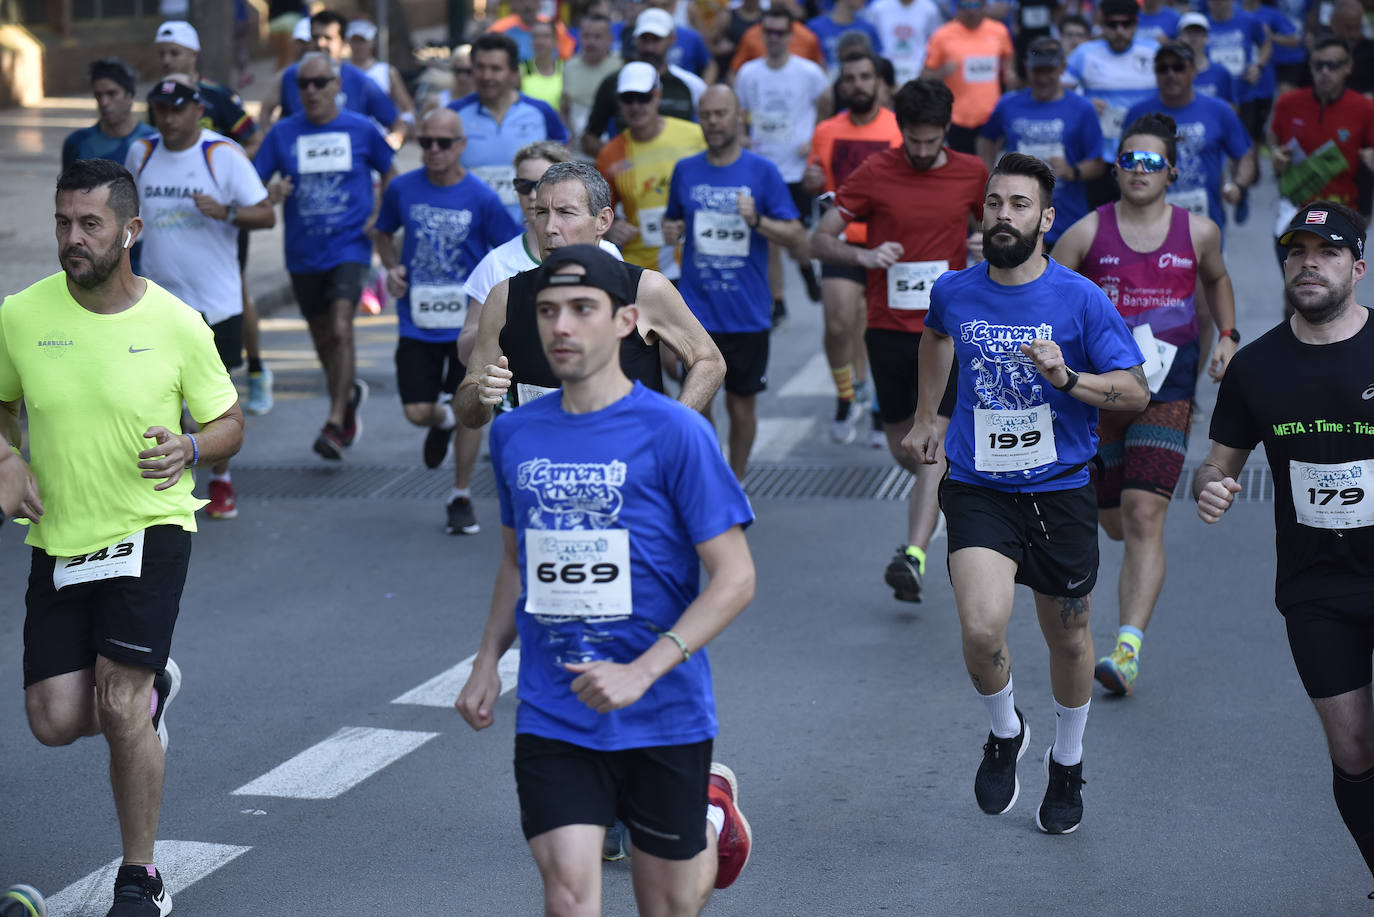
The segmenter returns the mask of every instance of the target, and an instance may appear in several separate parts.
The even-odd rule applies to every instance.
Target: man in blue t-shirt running
[[[593,245],[570,245],[548,255],[533,282],[540,342],[561,390],[498,417],[492,427],[491,454],[501,508],[504,551],[481,647],[455,706],[473,729],[490,727],[501,691],[498,661],[520,638],[515,766],[521,825],[543,879],[546,903],[576,901],[592,913],[600,913],[600,855],[606,826],[619,816],[630,828],[636,898],[643,913],[699,913],[715,888],[731,884],[748,861],[752,829],[737,807],[738,783],[728,767],[710,761],[717,728],[709,662],[704,649],[752,600],[755,573],[743,529],[754,520],[750,504],[721,456],[712,426],[690,409],[629,380],[620,366],[621,341],[633,333],[639,314],[625,266]],[[703,591],[699,568],[710,574]]]
[[[965,665],[990,715],[991,729],[975,780],[975,797],[983,812],[1002,815],[1020,795],[1015,764],[1027,748],[1030,729],[1015,705],[1006,637],[1016,582],[1030,586],[1049,653],[1056,719],[1054,739],[1044,757],[1049,783],[1035,823],[1048,834],[1074,832],[1082,818],[1082,740],[1092,692],[1094,663],[1089,625],[1090,595],[1098,572],[1097,506],[1086,465],[1096,455],[1098,409],[1141,411],[1150,402],[1141,353],[1123,319],[1097,286],[1043,255],[1043,235],[1053,223],[1054,174],[1043,161],[1025,154],[1008,153],[988,179],[983,218],[985,264],[942,275],[934,285],[919,358],[920,380],[915,423],[904,444],[926,464],[935,464],[941,447],[935,406],[954,360],[958,370],[957,401],[944,443],[949,471],[939,490],[948,528],[948,566],[960,620]]]

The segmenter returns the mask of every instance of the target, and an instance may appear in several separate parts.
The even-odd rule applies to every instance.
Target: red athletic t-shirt
[[[912,167],[902,146],[871,154],[838,190],[836,202],[846,220],[867,219],[867,248],[873,248],[892,240],[903,245],[902,262],[913,266],[866,272],[867,315],[868,327],[910,332],[923,332],[929,289],[938,274],[938,262],[947,262],[947,270],[960,270],[965,268],[970,215],[980,222],[988,172],[980,158],[945,148],[946,164],[923,172]]]
[[[1332,104],[1323,106],[1317,99],[1313,89],[1292,90],[1280,96],[1275,105],[1272,122],[1272,129],[1279,142],[1285,144],[1294,137],[1304,152],[1309,154],[1328,141],[1335,141],[1348,165],[1348,169],[1331,180],[1320,192],[1319,197],[1354,206],[1357,198],[1356,174],[1359,163],[1359,152],[1362,147],[1374,147],[1374,101],[1348,89]]]

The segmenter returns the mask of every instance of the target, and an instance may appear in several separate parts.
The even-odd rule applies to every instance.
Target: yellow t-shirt
[[[613,201],[623,205],[627,221],[639,227],[640,233],[622,248],[625,261],[653,270],[664,270],[666,266],[660,259],[660,252],[669,261],[673,259],[672,248],[662,248],[662,221],[666,206],[672,173],[678,161],[702,151],[706,146],[701,128],[695,123],[671,117],[664,117],[664,127],[657,137],[645,144],[632,140],[627,129],[606,144],[595,163],[611,187]]]
[[[172,523],[195,532],[194,512],[206,503],[192,496],[193,476],[185,472],[176,485],[160,492],[153,489],[162,479],[142,479],[138,453],[156,443],[142,434],[154,425],[179,433],[183,399],[198,423],[210,422],[232,407],[238,395],[215,349],[212,333],[200,314],[149,280],[145,294],[133,307],[114,315],[92,314],[70,296],[63,273],[57,273],[0,302],[0,400],[12,402],[23,398],[29,415],[30,457],[46,512],[39,524],[30,526],[26,542],[58,557],[96,551],[148,526]]]

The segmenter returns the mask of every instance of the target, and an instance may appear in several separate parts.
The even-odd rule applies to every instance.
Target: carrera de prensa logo
[[[70,352],[76,342],[65,334],[61,332],[50,332],[40,336],[37,342],[38,351],[51,359],[57,359]]]
[[[543,458],[535,458],[522,463],[517,468],[517,487],[535,494],[537,508],[531,510],[528,527],[539,529],[592,529],[613,527],[623,505],[622,489],[627,479],[627,465],[620,461],[605,463],[562,463]]]

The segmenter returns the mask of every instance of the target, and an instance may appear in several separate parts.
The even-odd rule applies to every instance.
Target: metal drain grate
[[[234,465],[233,472],[241,495],[249,499],[353,499],[442,500],[452,487],[451,468],[421,469],[412,466],[322,465]],[[836,499],[896,501],[906,500],[913,483],[912,475],[894,466],[761,463],[750,468],[745,480],[745,490],[753,499]],[[1242,488],[1237,500],[1266,502],[1274,498],[1273,482],[1267,465],[1259,464],[1245,469],[1238,480]],[[472,491],[475,498],[495,498],[496,488],[490,464],[482,463],[474,470]],[[1186,467],[1172,499],[1191,502],[1191,479],[1195,466]]]

